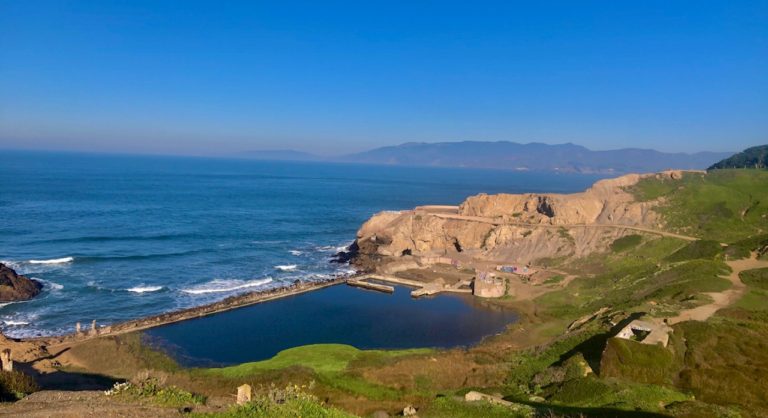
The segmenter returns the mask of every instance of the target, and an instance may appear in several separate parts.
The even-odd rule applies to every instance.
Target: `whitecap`
[[[3,264],[12,269],[18,272],[19,271],[21,267],[20,263],[12,261],[6,260],[0,260],[0,264]]]
[[[154,292],[163,289],[163,286],[137,286],[130,288],[126,289],[127,291],[137,293]]]
[[[8,326],[20,326],[29,325],[29,322],[22,321],[6,320],[2,322]]]
[[[278,265],[274,267],[276,269],[280,271],[293,271],[297,269],[298,267],[299,266],[294,264],[292,265]]]
[[[289,253],[295,256],[299,256],[303,254],[303,252],[298,250],[290,250]]]
[[[74,261],[74,257],[64,257],[62,258],[51,259],[37,260],[29,260],[28,262],[31,264],[58,264],[69,263],[73,261]]]
[[[35,280],[41,283],[46,287],[51,289],[52,290],[61,290],[65,287],[63,285],[50,281],[42,279],[35,277],[31,277],[31,279]]]
[[[196,295],[212,293],[216,293],[231,292],[256,287],[260,287],[272,282],[272,278],[268,278],[264,279],[254,280],[249,281],[216,279],[208,283],[191,288],[181,290],[182,292]]]

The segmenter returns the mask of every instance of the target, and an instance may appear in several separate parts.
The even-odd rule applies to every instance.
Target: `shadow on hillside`
[[[72,371],[58,370],[48,373],[40,373],[32,367],[31,363],[15,363],[15,368],[33,378],[42,390],[88,391],[93,390],[108,390],[119,380],[100,374]],[[50,356],[51,359],[57,356]]]
[[[562,355],[554,365],[560,365],[573,355],[580,352],[583,356],[596,375],[600,377],[600,366],[602,354],[607,344],[607,340],[615,335],[630,323],[646,314],[643,312],[635,312],[625,319],[620,321],[607,332],[593,336],[581,343]]]
[[[547,410],[552,416],[561,417],[571,417],[575,418],[586,417],[610,418],[617,417],[648,418],[666,418],[670,415],[641,411],[633,411],[610,408],[569,407],[563,406],[552,406],[551,404],[527,402],[523,402],[541,411],[537,416],[547,417]]]

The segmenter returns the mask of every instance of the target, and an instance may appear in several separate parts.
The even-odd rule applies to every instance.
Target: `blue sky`
[[[502,140],[554,143],[573,142],[595,149],[642,147],[668,151],[701,150],[732,151],[768,141],[768,1],[465,1],[308,1],[58,1],[0,0],[0,148],[54,149],[211,155],[235,153],[245,150],[294,148],[328,155],[412,141]]]

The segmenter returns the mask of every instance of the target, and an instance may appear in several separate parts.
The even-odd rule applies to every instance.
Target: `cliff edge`
[[[633,174],[599,181],[586,191],[572,194],[531,193],[521,194],[480,194],[468,198],[458,206],[424,206],[397,212],[390,211],[378,213],[364,223],[358,231],[354,248],[356,252],[353,262],[363,270],[375,270],[385,264],[399,259],[419,262],[436,257],[450,257],[454,260],[525,264],[548,258],[579,257],[607,248],[613,241],[625,235],[649,233],[664,235],[662,219],[653,209],[662,202],[663,198],[640,202],[630,190],[642,179],[650,177],[680,179],[684,173],[680,171],[667,171],[653,174]]]

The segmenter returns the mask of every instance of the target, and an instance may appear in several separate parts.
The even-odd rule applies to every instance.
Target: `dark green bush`
[[[667,261],[676,262],[699,259],[712,260],[723,252],[723,248],[719,242],[711,240],[696,240],[667,257]]]
[[[611,249],[615,252],[621,252],[635,247],[641,243],[643,237],[635,234],[622,237],[615,240],[611,245]]]
[[[39,387],[33,378],[19,371],[13,371],[9,372],[5,371],[0,372],[0,401],[15,401],[31,393],[38,391]]]

